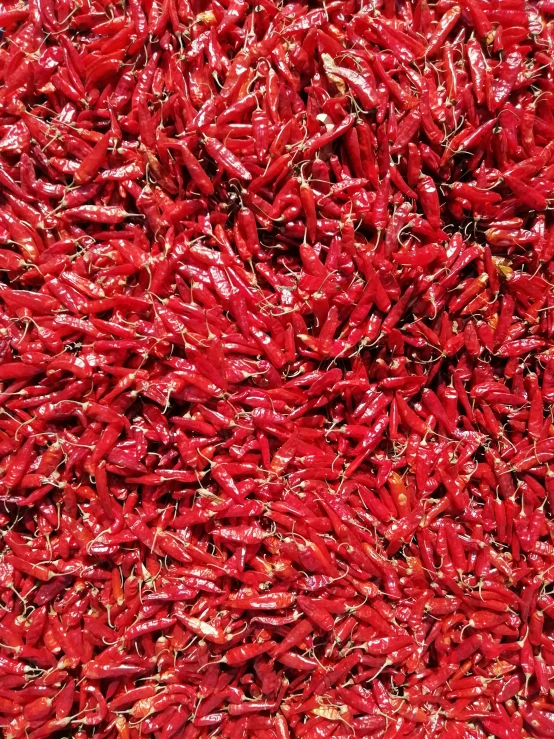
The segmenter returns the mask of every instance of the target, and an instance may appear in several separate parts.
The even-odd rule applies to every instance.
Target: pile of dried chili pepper
[[[6,0],[0,7],[0,563],[0,726],[5,739],[176,739],[347,739],[509,739],[554,737],[554,276],[554,0],[343,0],[285,4],[270,0]]]

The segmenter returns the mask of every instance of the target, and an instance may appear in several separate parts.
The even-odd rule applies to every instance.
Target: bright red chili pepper
[[[550,404],[554,397],[552,262],[552,14],[549,2],[501,8],[471,0],[382,4],[370,16],[359,0],[316,8],[235,2],[197,7],[185,0],[163,0],[114,9],[39,0],[24,8],[10,3],[0,12],[0,177],[6,194],[0,210],[0,600],[0,714],[7,735],[38,737],[58,733],[199,738],[214,731],[228,737],[441,735],[551,736],[553,648],[550,630],[554,443]]]

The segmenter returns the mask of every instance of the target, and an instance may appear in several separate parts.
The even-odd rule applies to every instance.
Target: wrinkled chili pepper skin
[[[549,0],[438,0],[309,2],[148,0],[125,3],[9,0],[0,7],[0,726],[5,737],[285,739],[340,737],[515,739],[554,737],[554,673],[554,287],[554,4]]]

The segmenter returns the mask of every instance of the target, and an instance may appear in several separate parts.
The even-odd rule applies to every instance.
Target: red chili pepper
[[[502,739],[551,734],[549,681],[554,660],[550,630],[554,443],[548,405],[554,398],[552,266],[554,235],[548,207],[553,194],[551,15],[547,0],[527,8],[449,1],[398,6],[388,0],[371,17],[355,2],[308,10],[238,1],[194,7],[186,0],[162,0],[115,9],[41,0],[1,11],[0,175],[6,195],[0,210],[0,524],[3,534],[0,550],[0,715],[8,735],[84,734],[199,738],[213,731],[229,737],[380,735],[495,735]]]
[[[247,181],[252,179],[252,175],[242,164],[239,159],[220,142],[215,139],[206,138],[205,143],[206,151],[216,162],[219,166],[226,170],[230,175]]]
[[[368,73],[364,76],[353,70],[341,66],[337,66],[330,56],[325,54],[322,57],[326,74],[332,78],[337,77],[342,80],[346,81],[354,94],[358,99],[364,109],[369,110],[377,107],[378,103],[377,91],[375,87],[375,82]]]
[[[355,118],[353,115],[347,115],[344,119],[331,130],[325,133],[317,134],[307,141],[302,144],[302,151],[304,158],[309,159],[321,148],[339,138],[355,124]]]

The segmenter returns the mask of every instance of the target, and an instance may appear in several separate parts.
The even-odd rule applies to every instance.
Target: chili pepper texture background
[[[288,3],[263,0],[31,0],[0,5],[0,723],[5,739],[295,738],[517,739],[554,737],[554,424],[554,222],[554,3],[550,0],[338,0]]]

